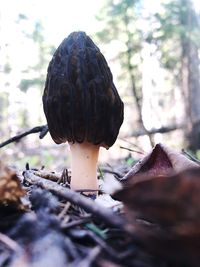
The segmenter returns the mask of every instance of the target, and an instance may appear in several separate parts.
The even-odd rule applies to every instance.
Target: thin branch
[[[79,263],[72,266],[75,267],[73,266],[79,267],[88,267],[92,266],[92,264],[100,253],[101,251],[101,247],[99,246],[97,246],[92,249],[90,251],[86,258],[80,261],[82,262]]]
[[[192,155],[187,151],[183,149],[182,148],[182,153],[189,157],[191,160],[199,164],[200,166],[200,161],[195,157]]]
[[[144,155],[144,153],[139,151],[135,150],[122,146],[120,146],[120,148],[128,151],[140,154]]]
[[[18,243],[6,235],[2,233],[0,233],[0,242],[2,242],[4,244],[10,249],[16,252],[20,251],[21,250],[23,249],[18,245]]]
[[[32,173],[31,170],[28,170],[23,173],[25,180],[29,182],[30,184],[34,184],[52,192],[53,193],[76,205],[80,206],[82,208],[87,212],[91,213],[95,216],[101,219],[108,224],[117,227],[121,229],[124,229],[126,225],[125,221],[121,217],[117,215],[111,210],[100,205],[88,198],[83,196],[76,192],[70,189],[63,187],[60,185],[54,182],[40,178]]]
[[[118,178],[121,178],[125,175],[119,172],[114,171],[103,167],[101,168],[101,172],[106,173],[112,174]]]
[[[40,130],[39,138],[42,139],[45,137],[49,130],[48,127],[48,125],[42,125],[44,126],[40,126],[38,127],[42,127],[41,132]]]
[[[13,142],[19,141],[22,138],[30,134],[36,133],[40,133],[39,138],[42,139],[48,132],[48,126],[46,125],[42,125],[44,126],[37,126],[21,134],[15,136],[5,141],[0,144],[0,148],[1,148]],[[168,126],[150,130],[147,132],[151,135],[157,133],[167,133],[175,130],[184,128],[184,125],[171,125],[173,126]],[[129,137],[137,137],[145,135],[147,135],[147,133],[144,129],[134,132],[132,132],[130,136],[125,136],[126,138]],[[123,141],[124,139],[123,137],[123,139],[121,138]]]
[[[59,220],[63,219],[66,215],[71,205],[71,203],[67,202],[64,207],[63,209],[58,215]]]
[[[151,145],[153,148],[154,144],[153,139],[151,135],[145,126],[142,114],[142,89],[140,88],[141,97],[138,92],[138,88],[136,88],[135,76],[133,71],[134,69],[132,62],[131,62],[133,54],[132,45],[132,38],[129,30],[128,27],[130,21],[128,16],[125,12],[124,17],[124,21],[127,37],[126,45],[127,47],[127,62],[128,74],[129,72],[131,82],[132,90],[136,106],[139,118],[139,122],[141,127],[145,133],[148,137]]]
[[[146,153],[142,148],[142,147],[135,143],[131,142],[131,141],[126,139],[122,137],[120,137],[117,139],[124,141],[122,142],[126,142],[128,144],[132,146],[130,147],[134,147],[138,150],[145,154]]]
[[[5,141],[0,144],[0,148],[1,148],[13,142],[19,141],[22,138],[30,134],[36,133],[40,132],[39,138],[42,139],[48,132],[48,126],[46,125],[42,125],[44,126],[39,126],[32,128],[32,129],[20,134],[13,137]]]
[[[85,217],[87,218],[83,218],[76,220],[66,223],[61,223],[61,227],[66,230],[67,229],[77,226],[80,226],[81,224],[85,224],[89,222],[90,222],[91,218],[89,217]]]
[[[179,125],[164,126],[162,127],[149,130],[148,129],[148,133],[152,135],[152,134],[159,133],[166,133],[180,129],[182,129],[186,126],[183,124],[177,124]],[[135,131],[130,134],[130,136],[126,136],[123,138],[132,137],[137,137],[142,136],[147,134],[142,128],[141,130]]]
[[[38,171],[32,170],[35,175],[45,179],[50,180],[56,182],[58,182],[61,177],[61,175],[59,174],[54,173],[50,172],[51,173],[41,170],[36,170]]]

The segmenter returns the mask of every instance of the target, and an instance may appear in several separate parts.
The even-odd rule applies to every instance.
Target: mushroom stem
[[[97,190],[98,188],[97,177],[97,164],[100,146],[98,145],[94,145],[88,142],[78,143],[74,142],[76,143],[70,143],[71,157],[71,188],[74,190],[85,190],[85,193],[88,194],[87,190]]]

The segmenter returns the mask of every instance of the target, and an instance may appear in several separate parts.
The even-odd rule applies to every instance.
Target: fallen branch
[[[137,150],[132,149],[122,146],[120,146],[120,148],[131,152],[137,153],[143,155],[144,155],[144,153]]]
[[[10,249],[16,252],[18,252],[22,250],[22,249],[19,244],[8,236],[2,233],[0,233],[0,242],[7,246]]]
[[[162,127],[149,130],[148,129],[148,134],[152,135],[158,133],[162,133],[160,134],[166,133],[180,129],[182,129],[186,126],[182,124],[179,125],[165,126]],[[140,129],[140,130],[132,132],[129,136],[124,136],[124,138],[131,137],[137,137],[145,135],[147,135],[146,131],[145,131],[142,129]]]
[[[47,172],[43,170],[36,170],[38,171],[32,170],[33,174],[34,174],[39,177],[49,180],[56,182],[57,182],[61,179],[61,175],[55,173],[49,172]]]
[[[182,153],[186,155],[188,158],[189,156],[189,159],[195,162],[200,165],[200,161],[195,157],[192,155],[190,154],[192,153],[190,153],[184,149],[182,149]]]
[[[1,148],[13,142],[19,141],[22,138],[30,134],[37,133],[39,132],[40,133],[39,137],[40,139],[44,138],[44,137],[48,132],[48,126],[46,125],[42,125],[44,126],[39,126],[32,128],[32,129],[20,134],[13,137],[5,141],[0,144],[0,148]]]
[[[0,148],[1,148],[13,142],[19,141],[22,138],[30,134],[37,133],[39,132],[40,133],[39,138],[41,139],[45,137],[45,136],[48,132],[48,126],[46,125],[42,125],[44,126],[37,126],[21,134],[15,136],[5,141],[0,144]],[[184,128],[184,125],[172,125],[174,126],[160,127],[162,128],[153,129],[148,131],[148,136],[149,134],[151,135],[157,133],[167,133],[175,130]],[[145,135],[147,135],[147,132],[143,129],[139,130],[131,133],[131,135],[130,136],[126,136],[126,138],[129,137],[137,137]]]
[[[33,184],[41,187],[42,188],[50,191],[56,195],[63,198],[71,203],[72,203],[79,206],[85,210],[87,212],[91,213],[97,217],[101,219],[108,224],[121,229],[125,229],[126,224],[124,220],[120,216],[116,215],[113,211],[98,204],[92,200],[88,198],[83,196],[76,192],[70,189],[64,187],[54,182],[47,180],[41,178],[33,174],[31,170],[28,170],[23,173],[25,180],[31,184]]]

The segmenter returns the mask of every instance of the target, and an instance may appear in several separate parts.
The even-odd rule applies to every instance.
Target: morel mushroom
[[[50,133],[53,140],[58,144],[68,141],[70,146],[71,154],[71,188],[75,190],[98,190],[97,179],[97,163],[100,145],[106,148],[111,147],[115,142],[119,132],[120,127],[123,121],[123,103],[120,98],[113,82],[112,74],[103,55],[91,39],[83,32],[73,32],[64,40],[57,49],[49,65],[43,97],[43,105]]]

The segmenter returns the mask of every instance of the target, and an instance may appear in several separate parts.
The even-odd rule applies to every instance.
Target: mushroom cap
[[[67,141],[81,143],[86,141],[98,145],[109,147],[113,145],[118,135],[120,127],[123,121],[123,112],[124,106],[119,96],[116,88],[113,82],[112,74],[104,57],[97,46],[94,43],[84,32],[73,32],[65,39],[62,42],[55,52],[52,59],[49,64],[43,97],[43,106],[51,136],[55,143],[59,144]]]

